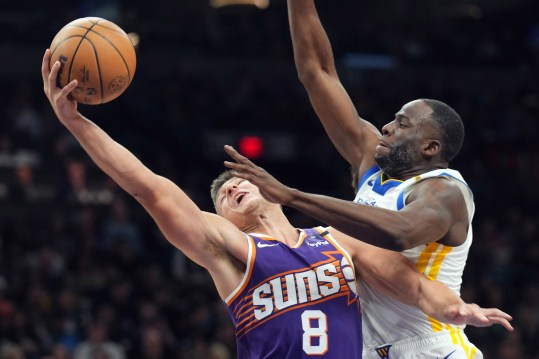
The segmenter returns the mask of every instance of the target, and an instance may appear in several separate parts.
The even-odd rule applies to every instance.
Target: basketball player
[[[136,199],[153,218],[167,240],[195,262],[208,270],[214,282],[218,293],[225,303],[236,328],[238,358],[307,358],[311,356],[326,358],[362,358],[361,314],[356,290],[354,264],[360,267],[363,279],[368,281],[372,286],[412,305],[416,305],[430,315],[440,320],[484,326],[498,323],[510,330],[510,316],[496,309],[482,309],[475,305],[464,303],[445,286],[438,282],[426,279],[400,254],[364,244],[333,229],[318,228],[298,230],[289,223],[280,206],[264,200],[256,186],[227,172],[214,181],[211,193],[218,215],[201,211],[178,186],[148,169],[132,153],[109,137],[105,132],[78,112],[77,103],[67,96],[77,85],[76,79],[61,89],[55,83],[61,63],[56,62],[49,72],[50,50],[43,57],[42,72],[45,92],[59,120],[73,135],[96,164],[122,188]]]
[[[248,161],[231,148],[225,149],[238,163],[228,163],[229,167],[238,171],[237,175],[250,181],[261,189],[262,195],[268,200],[293,207],[349,235],[377,246],[400,251],[429,279],[438,279],[459,295],[463,272],[472,240],[472,221],[474,206],[472,193],[459,173],[448,168],[449,162],[459,153],[464,137],[464,127],[458,114],[446,104],[436,100],[422,99],[405,104],[396,114],[394,120],[383,127],[381,133],[370,123],[360,117],[338,77],[329,40],[321,24],[313,0],[288,0],[289,19],[296,65],[299,77],[307,90],[311,102],[326,131],[339,152],[352,165],[353,184],[357,192],[354,203],[292,190],[282,185],[264,171]],[[360,285],[363,309],[364,358],[482,358],[482,353],[468,341],[461,326],[451,325],[435,319],[418,309],[401,303],[363,281]]]

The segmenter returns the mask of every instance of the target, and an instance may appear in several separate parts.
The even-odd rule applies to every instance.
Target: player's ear
[[[439,140],[431,139],[427,139],[423,145],[422,151],[425,155],[429,157],[433,157],[440,153],[442,148],[442,144]]]

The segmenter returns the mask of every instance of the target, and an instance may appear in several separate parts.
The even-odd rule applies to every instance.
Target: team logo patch
[[[380,357],[382,359],[390,359],[389,352],[390,349],[392,345],[385,345],[375,349],[377,353]]]

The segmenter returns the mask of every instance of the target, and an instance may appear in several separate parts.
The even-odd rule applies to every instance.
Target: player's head
[[[223,185],[225,183],[234,177],[234,173],[230,170],[226,170],[221,173],[218,177],[214,179],[210,187],[210,193],[213,204],[215,209],[218,214],[219,212],[217,204],[217,198],[219,191]]]
[[[409,170],[417,168],[428,169],[446,165],[459,153],[464,137],[464,128],[461,118],[451,107],[440,101],[428,99],[419,99],[406,104],[402,108],[395,116],[395,120],[389,123],[382,128],[383,137],[380,146],[376,149],[375,158],[381,169],[390,176],[397,177]]]
[[[457,156],[461,149],[465,135],[464,125],[460,116],[453,108],[441,101],[430,99],[420,99],[424,102],[433,110],[429,118],[432,120],[442,136],[442,145],[441,158],[449,163]]]
[[[220,174],[211,184],[211,197],[217,214],[227,219],[236,225],[240,230],[244,230],[250,227],[257,222],[260,216],[268,215],[271,210],[277,210],[282,213],[281,206],[267,201],[261,196],[258,187],[246,180],[236,177],[233,171],[227,170]]]

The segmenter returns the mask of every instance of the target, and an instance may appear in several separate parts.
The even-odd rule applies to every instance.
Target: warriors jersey
[[[350,257],[338,244],[327,231],[320,227],[300,231],[297,245],[291,247],[266,235],[248,234],[249,254],[245,275],[239,287],[224,301],[236,328],[238,359],[273,358],[277,359],[320,358],[362,358],[361,315],[353,265]]]
[[[404,181],[385,179],[380,169],[376,165],[362,177],[359,184],[355,202],[397,211],[401,210],[406,204],[406,198],[417,183],[428,178],[443,177],[450,179],[456,183],[460,188],[466,203],[468,213],[469,225],[467,238],[463,244],[457,247],[446,246],[436,242],[423,245],[401,252],[416,265],[417,269],[431,279],[435,279],[445,284],[459,296],[463,272],[472,240],[472,232],[471,223],[474,212],[473,194],[458,171],[447,169],[441,169],[428,172]],[[370,348],[393,342],[418,335],[442,331],[449,331],[453,335],[458,335],[460,329],[455,326],[439,322],[427,316],[419,309],[392,299],[359,281],[359,291],[364,312],[363,325],[364,344],[366,348]]]

